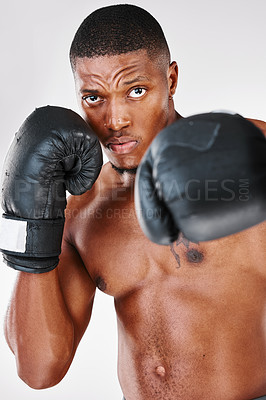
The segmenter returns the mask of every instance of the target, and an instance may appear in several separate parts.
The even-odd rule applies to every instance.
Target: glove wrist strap
[[[64,224],[64,220],[63,218],[52,220],[38,219],[25,219],[3,214],[0,220],[0,250],[5,252],[5,254],[27,257],[38,257],[42,258],[58,256],[61,251],[61,246]]]

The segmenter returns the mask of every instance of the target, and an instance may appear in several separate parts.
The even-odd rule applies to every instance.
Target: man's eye
[[[90,95],[88,96],[84,96],[83,99],[86,103],[90,105],[91,104],[92,104],[96,103],[100,101],[100,97],[96,95]]]
[[[139,88],[134,88],[129,94],[130,97],[137,98],[141,97],[146,93],[146,89],[138,87]]]

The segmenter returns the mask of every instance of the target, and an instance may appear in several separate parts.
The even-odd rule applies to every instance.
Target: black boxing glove
[[[137,172],[135,187],[135,198],[136,212],[143,231],[150,240],[156,243],[166,245],[176,240],[181,231],[187,239],[195,242],[211,240],[233,234],[266,220],[266,140],[261,131],[253,124],[238,114],[220,113],[213,112],[194,116],[179,120],[166,128],[156,136],[143,158]]]
[[[77,114],[71,110],[53,106],[47,106],[35,110],[25,121],[16,135],[7,155],[3,169],[2,198],[2,207],[4,211],[1,222],[0,248],[3,254],[4,261],[10,266],[18,270],[36,273],[42,273],[54,269],[58,264],[64,224],[64,212],[66,205],[66,190],[75,195],[79,195],[90,189],[97,178],[102,166],[102,152],[98,140],[84,120]]]

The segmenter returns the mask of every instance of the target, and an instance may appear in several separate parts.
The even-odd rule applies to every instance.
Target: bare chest
[[[163,279],[170,276],[174,278],[177,286],[189,285],[190,286],[197,285],[202,276],[206,281],[214,279],[214,273],[225,275],[235,274],[237,270],[248,269],[252,266],[251,274],[263,271],[263,263],[266,270],[266,264],[265,260],[266,254],[262,241],[251,239],[252,235],[245,233],[214,241],[201,243],[196,243],[189,241],[181,234],[177,241],[169,246],[159,246],[149,241],[140,229],[132,202],[111,201],[102,204],[89,211],[90,215],[82,218],[80,222],[81,229],[76,231],[76,246],[91,277],[99,289],[113,296],[118,297],[144,286],[153,280]],[[256,232],[255,228],[255,236],[260,237]]]

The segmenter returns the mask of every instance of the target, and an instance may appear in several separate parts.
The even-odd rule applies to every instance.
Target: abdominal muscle
[[[118,373],[122,389],[127,400],[189,400],[194,399],[211,400],[246,400],[266,394],[266,355],[265,312],[265,290],[259,285],[255,276],[248,280],[229,273],[225,274],[210,274],[206,279],[208,286],[204,283],[205,279],[199,275],[197,283],[192,286],[189,277],[177,279],[168,275],[161,275],[146,282],[136,291],[116,300],[116,307],[118,319],[119,347]],[[256,287],[256,296],[253,295]]]

